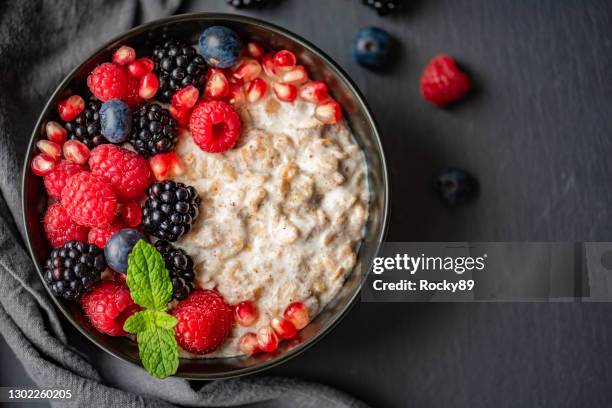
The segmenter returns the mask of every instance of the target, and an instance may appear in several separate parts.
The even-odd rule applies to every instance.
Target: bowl
[[[145,46],[150,35],[165,29],[171,36],[196,44],[199,33],[205,28],[212,25],[225,25],[237,31],[241,37],[259,41],[268,49],[290,49],[307,68],[311,78],[324,81],[329,85],[331,95],[342,105],[347,120],[357,141],[363,149],[366,158],[371,199],[365,239],[360,247],[355,268],[350,274],[338,295],[293,340],[281,342],[278,349],[272,353],[243,357],[204,359],[181,359],[176,376],[192,379],[221,379],[253,373],[279,364],[300,353],[320,339],[338,323],[357,299],[366,276],[384,238],[387,231],[389,191],[387,170],[383,150],[376,126],[365,100],[353,83],[340,67],[319,49],[300,37],[280,27],[248,17],[226,14],[196,13],[175,16],[158,20],[136,27],[102,46],[66,77],[53,93],[38,120],[30,140],[22,177],[22,205],[27,245],[40,277],[43,281],[43,265],[51,249],[45,238],[42,221],[47,199],[42,178],[33,174],[29,165],[34,154],[36,141],[45,138],[45,124],[59,101],[71,94],[86,88],[85,78],[98,63],[109,61],[113,51],[123,44],[128,44],[137,50]],[[94,329],[78,304],[55,298],[45,283],[47,290],[62,313],[83,335],[107,352],[125,361],[141,365],[136,345],[128,339],[107,336]]]

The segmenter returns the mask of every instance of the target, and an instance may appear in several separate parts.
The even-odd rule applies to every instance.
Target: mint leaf
[[[143,366],[150,374],[158,378],[164,378],[175,373],[178,367],[179,360],[178,351],[178,346],[176,342],[174,330],[160,327],[151,329],[147,329],[138,333],[137,337],[139,352]]]
[[[165,310],[172,295],[172,284],[162,256],[154,246],[141,239],[136,244],[128,257],[127,284],[130,290],[132,299],[140,306],[148,309]]]
[[[132,315],[125,322],[123,327],[126,332],[134,334],[147,330],[158,328],[172,329],[177,323],[177,319],[165,312],[153,310],[145,310]]]

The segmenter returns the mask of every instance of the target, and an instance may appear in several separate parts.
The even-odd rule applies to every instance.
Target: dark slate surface
[[[379,123],[392,176],[393,212],[389,240],[399,241],[592,240],[611,241],[612,219],[610,215],[612,168],[608,165],[612,136],[612,4],[605,0],[406,0],[408,7],[401,16],[383,19],[354,0],[315,1],[285,0],[272,9],[247,13],[285,27],[311,40],[341,64],[364,92]],[[376,407],[542,407],[609,406],[612,399],[612,306],[603,304],[359,304],[334,332],[306,353],[267,373],[296,376],[324,382],[350,392]],[[419,99],[418,78],[428,59],[441,51],[453,55],[471,73],[478,86],[471,98],[448,110],[438,110]],[[355,32],[364,25],[379,25],[394,35],[401,45],[399,63],[382,75],[357,67],[350,57],[350,42]],[[477,175],[483,188],[479,198],[470,205],[450,211],[439,204],[430,192],[430,182],[437,169],[446,165],[460,166]],[[188,2],[183,11],[233,11],[220,0]],[[1,373],[2,384],[9,375],[15,384],[15,374]]]

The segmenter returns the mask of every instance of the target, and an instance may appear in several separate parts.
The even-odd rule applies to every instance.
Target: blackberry
[[[367,6],[375,9],[379,15],[383,16],[389,14],[391,14],[399,10],[401,0],[362,0],[362,3]]]
[[[173,286],[173,298],[180,301],[186,299],[194,288],[194,282],[195,278],[194,265],[192,258],[182,249],[174,246],[166,240],[158,240],[154,245],[161,254],[164,259],[166,268],[168,269]]]
[[[194,187],[168,180],[152,184],[147,190],[148,199],[145,202],[142,214],[142,224],[146,231],[152,235],[160,239],[173,242],[177,240],[183,235],[189,232],[193,223],[199,214],[200,197]]]
[[[155,63],[154,70],[159,79],[159,89],[157,95],[158,99],[165,102],[170,102],[174,93],[180,89],[190,85],[192,85],[201,90],[205,82],[206,65],[202,56],[197,53],[195,48],[192,46],[177,40],[168,40],[161,46],[155,47],[152,58]]]
[[[226,0],[226,3],[231,6],[237,9],[260,8],[266,5],[269,1],[267,0]]]
[[[82,141],[90,150],[101,144],[108,143],[110,142],[101,134],[101,129],[99,111],[102,104],[99,100],[90,100],[86,105],[84,110],[73,120],[64,124],[68,134],[68,139]]]
[[[44,276],[45,280],[50,286],[53,293],[67,300],[76,300],[100,280],[101,274],[107,267],[103,251],[94,244],[89,244],[76,241],[69,241],[60,248],[54,249],[46,263],[44,269]]]
[[[128,140],[139,154],[145,157],[149,157],[159,153],[169,152],[173,149],[178,137],[178,125],[174,118],[172,118],[169,111],[157,104],[149,104],[142,107],[133,113],[132,128],[132,132]]]

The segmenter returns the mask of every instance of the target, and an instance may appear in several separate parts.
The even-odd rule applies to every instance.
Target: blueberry
[[[390,56],[391,42],[391,38],[389,34],[382,29],[375,27],[366,27],[358,31],[353,41],[353,46],[352,50],[354,59],[360,64],[367,67],[380,67],[384,65],[388,62]]]
[[[233,65],[237,62],[238,57],[242,50],[242,44],[236,32],[224,26],[211,26],[202,32],[199,39],[199,52],[204,58],[207,64],[213,67],[222,68],[227,68]]]
[[[99,116],[100,114],[101,133],[106,139],[112,143],[121,143],[126,140],[131,131],[132,116],[127,105],[123,102],[117,99],[111,99],[101,105]]]
[[[478,184],[475,178],[461,169],[453,168],[446,168],[437,177],[435,186],[437,191],[441,197],[448,205],[453,206],[470,198],[477,192]]]
[[[125,273],[127,272],[128,264],[128,257],[130,252],[138,241],[145,238],[143,234],[135,229],[126,228],[118,231],[107,241],[104,251],[106,262],[110,268],[118,272]]]

